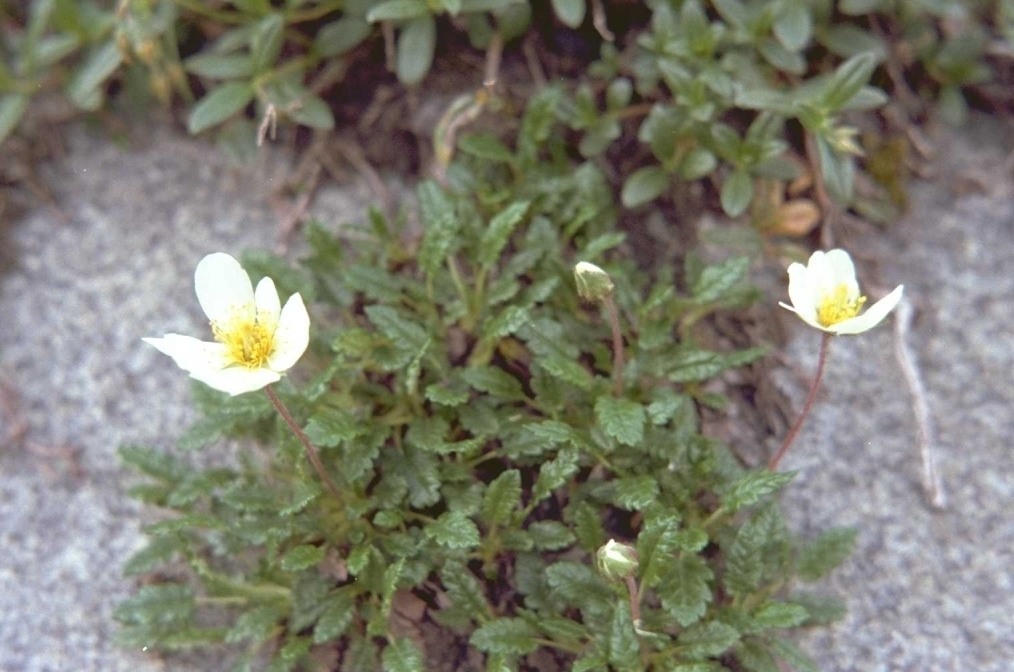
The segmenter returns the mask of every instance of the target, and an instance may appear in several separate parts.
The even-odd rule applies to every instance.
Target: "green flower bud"
[[[619,543],[611,539],[596,552],[596,564],[599,571],[606,579],[613,581],[622,581],[633,576],[638,569],[638,558],[636,550],[631,546]]]
[[[600,301],[610,296],[615,286],[608,274],[599,267],[587,262],[579,262],[574,269],[575,282],[579,296],[586,301]]]

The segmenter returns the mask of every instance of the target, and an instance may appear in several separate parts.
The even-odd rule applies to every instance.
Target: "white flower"
[[[860,311],[867,298],[860,295],[853,262],[845,250],[835,249],[827,252],[818,251],[813,253],[806,266],[795,262],[788,267],[789,281],[788,292],[792,306],[783,303],[779,305],[794,312],[810,326],[837,335],[859,334],[877,326],[896,306],[902,297],[903,289],[901,285],[860,315]]]
[[[262,388],[279,380],[282,374],[294,365],[306,350],[309,339],[309,318],[301,296],[297,293],[292,295],[282,308],[273,280],[267,277],[261,280],[254,291],[249,275],[231,255],[214,252],[200,261],[195,272],[195,289],[202,308],[210,321],[215,342],[205,342],[189,336],[168,334],[162,338],[146,338],[142,339],[170,357],[193,378],[233,396]]]

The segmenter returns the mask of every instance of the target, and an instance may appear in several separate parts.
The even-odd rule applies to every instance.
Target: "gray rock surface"
[[[44,206],[29,213],[11,233],[20,265],[0,279],[0,380],[18,391],[30,430],[24,448],[0,447],[0,671],[9,672],[205,671],[223,669],[219,659],[202,655],[166,658],[116,647],[111,612],[132,586],[120,576],[123,560],[143,543],[139,528],[146,512],[123,495],[130,478],[119,469],[115,449],[126,442],[170,447],[191,419],[188,380],[170,361],[139,342],[140,337],[173,331],[200,334],[205,322],[193,297],[192,273],[197,261],[208,251],[274,246],[277,219],[266,203],[270,174],[236,177],[212,148],[163,133],[125,151],[87,133],[74,133],[67,156],[48,172],[59,203],[71,220],[63,225]],[[822,396],[784,467],[801,470],[785,501],[795,530],[808,536],[832,526],[859,526],[858,551],[822,588],[847,594],[851,612],[843,623],[803,635],[801,642],[827,672],[894,670],[929,672],[1009,670],[1014,656],[1014,525],[1009,514],[1014,486],[1010,461],[1014,314],[1005,309],[1014,293],[1009,265],[1014,244],[1014,193],[997,125],[986,125],[942,145],[940,168],[949,179],[914,187],[912,214],[872,246],[884,284],[905,282],[907,295],[921,312],[909,340],[924,377],[935,429],[937,457],[951,505],[944,513],[929,509],[920,490],[911,406],[893,354],[891,327],[833,342]],[[324,221],[355,220],[370,196],[365,188],[328,191],[321,207]],[[812,370],[819,336],[800,324],[787,355]],[[954,196],[955,177],[981,178],[986,193]],[[784,382],[801,401],[804,391],[788,376]],[[60,449],[77,450],[71,460]]]

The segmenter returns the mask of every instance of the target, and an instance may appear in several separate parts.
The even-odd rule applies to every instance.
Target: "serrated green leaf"
[[[227,643],[236,643],[245,641],[260,642],[266,640],[271,632],[284,616],[283,610],[279,606],[273,605],[265,605],[243,613],[224,637]]]
[[[502,311],[484,325],[483,333],[486,338],[495,339],[500,339],[514,333],[530,319],[530,310],[524,307],[518,306],[508,306]]]
[[[679,349],[663,363],[669,380],[679,383],[697,382],[711,379],[726,370],[747,364],[765,355],[767,351],[763,348],[753,348],[732,353],[721,353],[684,347]]]
[[[326,24],[320,28],[314,39],[314,46],[322,57],[329,58],[342,55],[350,51],[366,40],[374,29],[367,21],[360,17],[351,15],[346,15],[336,21]]]
[[[711,303],[720,299],[728,292],[735,287],[745,278],[750,266],[749,257],[734,257],[717,264],[706,267],[701,273],[693,284],[692,291],[694,299],[699,304]]]
[[[565,448],[558,453],[556,458],[542,464],[533,490],[534,501],[540,501],[549,495],[554,490],[563,485],[570,476],[577,471],[578,453],[572,448]]]
[[[461,405],[468,401],[470,395],[468,391],[464,389],[456,389],[452,386],[437,384],[428,385],[425,391],[425,396],[427,400],[439,405],[453,408]]]
[[[412,421],[409,425],[405,438],[408,444],[429,452],[435,452],[444,444],[446,435],[450,429],[449,423],[444,418],[437,416],[427,416]]]
[[[742,170],[736,170],[728,175],[721,188],[720,197],[721,206],[725,213],[731,217],[736,217],[740,215],[746,210],[753,198],[754,194],[753,180],[749,174]]]
[[[542,551],[558,551],[573,545],[575,537],[568,527],[559,521],[538,521],[529,525],[527,529],[532,538],[536,548]]]
[[[490,366],[471,366],[460,371],[460,377],[473,388],[507,401],[524,399],[524,394],[520,382],[515,378],[501,369]]]
[[[768,642],[776,656],[777,656],[791,665],[795,672],[820,672],[817,664],[806,654],[793,643],[787,640],[780,638],[773,638]]]
[[[660,582],[657,590],[663,606],[675,620],[685,627],[697,622],[704,614],[713,597],[710,585],[713,575],[712,571],[701,556],[686,555],[665,562],[660,574]]]
[[[428,15],[429,11],[423,0],[387,0],[370,9],[366,16],[366,20],[372,23],[389,20],[400,21],[413,19]]]
[[[594,611],[599,611],[607,618],[615,597],[615,595],[599,575],[586,565],[570,562],[558,562],[546,568],[545,575],[546,582],[555,594],[569,604]]]
[[[754,640],[748,640],[739,643],[735,648],[733,652],[737,661],[749,672],[781,672],[773,656],[761,642]]]
[[[363,429],[362,424],[353,416],[345,410],[333,408],[327,408],[313,415],[308,422],[304,431],[313,445],[330,448],[334,447],[346,441],[350,441],[360,435]]]
[[[390,306],[378,305],[367,306],[364,310],[371,323],[399,349],[410,352],[414,355],[424,348],[430,337],[427,331],[397,309]]]
[[[410,638],[399,638],[388,644],[382,652],[382,663],[384,672],[424,672],[425,666],[423,654]]]
[[[530,206],[530,201],[517,201],[509,205],[494,216],[487,226],[479,242],[478,261],[481,267],[487,270],[491,268],[497,260],[515,229],[523,220]]]
[[[400,82],[407,85],[419,84],[429,71],[433,61],[436,43],[436,25],[433,17],[429,13],[411,20],[402,29],[399,34],[397,44],[396,72]]]
[[[798,592],[792,594],[789,601],[802,606],[806,609],[809,615],[806,625],[826,625],[839,620],[847,613],[846,605],[836,597],[809,592]]]
[[[417,197],[420,209],[420,217],[424,230],[423,239],[418,252],[418,265],[429,276],[434,276],[441,271],[445,259],[460,228],[453,203],[443,189],[433,181],[425,181],[417,189]]]
[[[507,655],[526,655],[536,650],[539,646],[537,639],[539,633],[526,621],[520,618],[500,618],[483,625],[472,634],[469,641],[471,645],[487,653]]]
[[[354,597],[349,589],[341,589],[328,598],[327,603],[320,615],[314,628],[313,642],[319,644],[336,641],[347,629],[356,615]]]
[[[620,508],[630,511],[640,511],[658,499],[659,487],[656,477],[645,475],[621,478],[614,481],[615,493],[613,499],[614,504]]]
[[[759,627],[785,629],[795,627],[805,622],[809,616],[807,609],[799,604],[767,601],[751,614],[754,621]]]
[[[346,566],[350,574],[357,577],[368,565],[374,549],[371,545],[354,547],[346,560]]]
[[[478,529],[474,522],[465,514],[459,511],[451,511],[443,514],[424,528],[426,536],[432,539],[438,544],[449,548],[462,549],[472,548],[478,546],[480,538]]]
[[[291,639],[284,644],[270,664],[265,668],[264,672],[292,672],[300,662],[309,652],[312,644],[309,638],[300,637]]]
[[[286,571],[293,572],[297,572],[317,565],[323,561],[326,550],[324,546],[304,545],[300,545],[292,548],[281,558],[281,568]]]
[[[143,574],[169,562],[179,553],[185,550],[188,545],[186,539],[182,535],[166,534],[160,536],[152,537],[146,546],[133,554],[124,565],[123,569],[124,575],[129,577]]]
[[[795,477],[796,472],[772,472],[765,469],[748,472],[732,483],[721,494],[722,507],[732,512],[755,505],[781,489]]]
[[[857,528],[836,528],[824,532],[803,548],[800,554],[798,564],[798,573],[800,578],[805,581],[817,581],[842,563],[852,552],[858,532]]]
[[[138,446],[124,446],[117,451],[121,462],[138,470],[146,475],[161,481],[171,483],[179,483],[188,473],[188,469],[182,462],[172,455],[155,449]]]
[[[677,647],[683,656],[692,660],[701,660],[722,655],[738,641],[740,636],[736,629],[726,624],[715,621],[695,623],[682,632],[677,639]]]
[[[574,510],[574,532],[579,544],[585,551],[593,552],[605,543],[605,533],[598,513],[595,508],[585,502],[580,502]]]
[[[378,669],[379,663],[377,646],[370,637],[354,637],[341,660],[341,672],[374,672]]]
[[[497,525],[506,523],[517,508],[520,502],[521,492],[521,485],[520,472],[514,468],[503,472],[499,475],[488,485],[484,494],[480,517],[487,526]]]
[[[442,569],[440,573],[441,581],[453,606],[469,616],[473,620],[481,620],[490,615],[490,608],[486,599],[483,587],[471,572],[462,563],[448,562]]]
[[[598,398],[595,405],[595,414],[599,424],[606,433],[623,445],[632,446],[638,445],[643,440],[645,419],[645,411],[643,406],[631,400],[609,396],[603,396]]]
[[[624,232],[614,231],[597,236],[589,241],[578,256],[581,260],[592,261],[599,255],[624,243],[626,239],[626,235]]]
[[[558,353],[553,353],[540,357],[536,361],[540,367],[553,377],[573,385],[583,390],[589,390],[593,383],[593,378],[579,362],[569,359]]]
[[[433,505],[440,500],[440,489],[441,481],[438,473],[435,455],[406,445],[403,458],[394,457],[390,467],[405,480],[409,489],[409,503],[416,508],[425,508]]]
[[[739,529],[726,554],[726,567],[722,578],[725,589],[736,595],[749,594],[758,588],[764,570],[768,547],[772,543],[777,522],[772,509],[767,508],[750,517]]]
[[[192,108],[188,121],[188,133],[195,135],[228,119],[245,108],[253,100],[254,90],[250,82],[231,82],[223,84],[215,88]]]
[[[615,605],[608,635],[609,662],[618,670],[636,670],[643,669],[640,654],[640,645],[628,602],[621,600]]]
[[[661,166],[653,165],[640,168],[630,175],[625,181],[621,193],[621,201],[625,208],[635,208],[650,202],[662,195],[668,187],[670,182],[670,177]]]
[[[190,587],[172,584],[142,586],[134,595],[120,603],[114,611],[113,618],[123,626],[145,626],[165,629],[185,627],[190,624],[194,611],[194,597]]]

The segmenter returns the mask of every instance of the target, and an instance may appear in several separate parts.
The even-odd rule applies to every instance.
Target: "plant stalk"
[[[302,428],[297,424],[285,406],[274,391],[270,384],[264,388],[272,404],[285,422],[297,437],[303,446],[309,460],[331,494],[339,503],[342,501],[337,488],[325,469],[323,464]]]
[[[817,370],[805,401],[804,406],[795,422],[786,435],[778,450],[766,466],[769,471],[775,471],[778,465],[796,438],[802,426],[814,403],[820,384],[825,366],[829,345],[833,334],[824,332],[822,338],[818,358]]]

